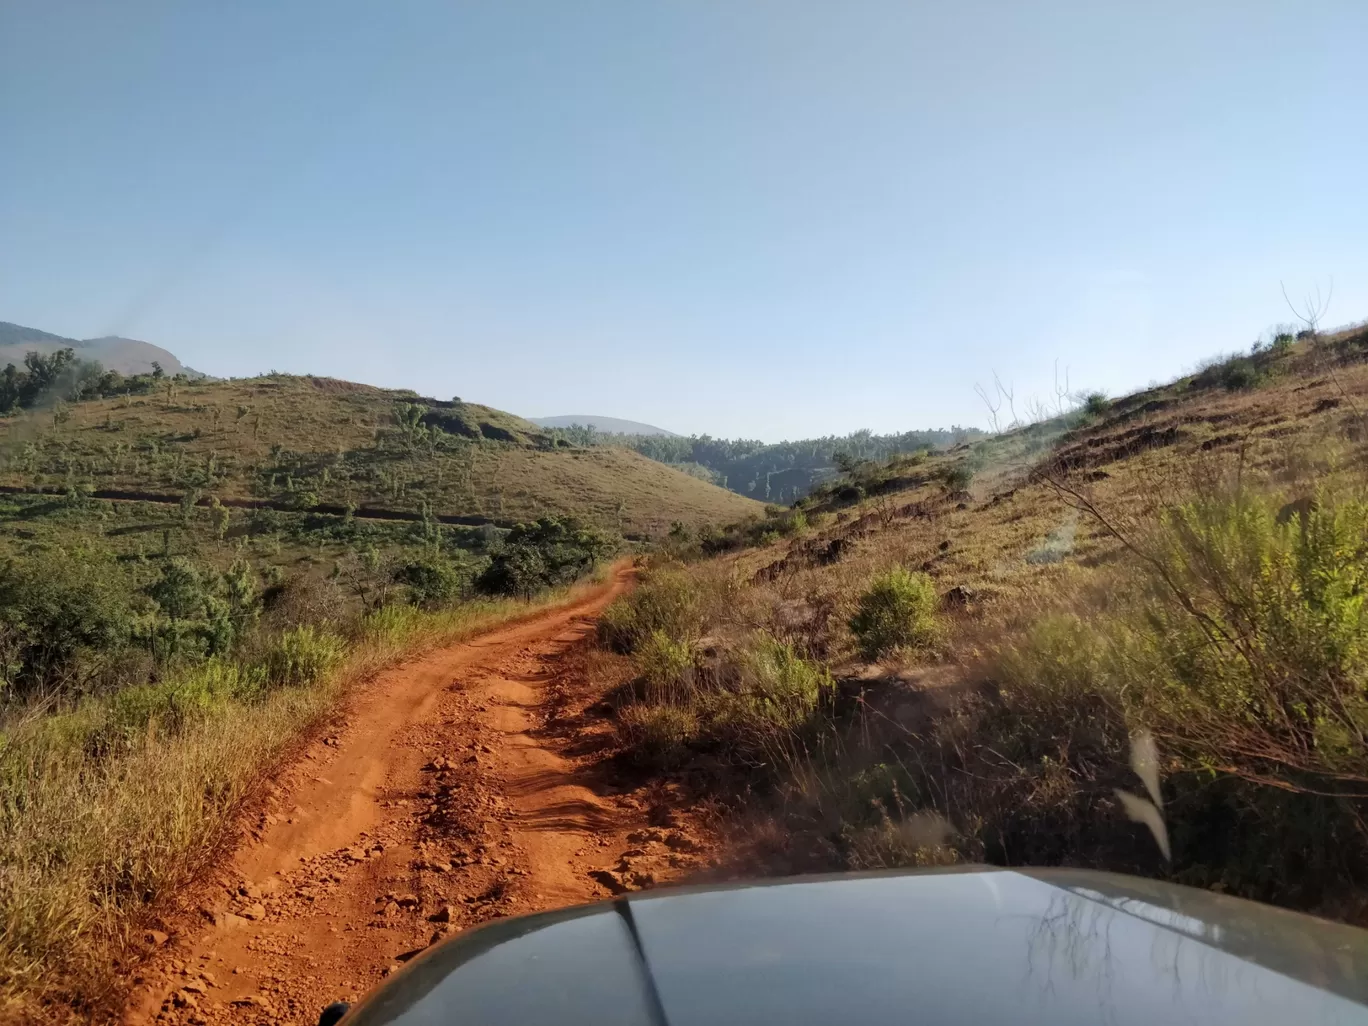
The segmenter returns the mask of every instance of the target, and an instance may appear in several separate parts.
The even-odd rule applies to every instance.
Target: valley
[[[357,997],[432,943],[495,918],[681,881],[969,862],[1100,867],[1205,887],[1360,923],[1367,912],[1355,788],[1368,774],[1358,655],[1368,624],[1356,610],[1363,555],[1368,334],[1355,329],[1262,347],[1129,397],[1076,397],[1047,417],[937,449],[855,460],[788,506],[762,506],[626,449],[572,441],[490,408],[314,378],[164,383],[160,392],[71,401],[4,420],[0,598],[8,612],[7,712],[0,755],[8,801],[0,856],[7,1013],[23,1022],[73,1017],[184,1025],[307,1022],[327,1000]],[[1137,745],[1158,752],[1153,770],[1136,761]],[[1270,699],[1295,679],[1293,705]]]

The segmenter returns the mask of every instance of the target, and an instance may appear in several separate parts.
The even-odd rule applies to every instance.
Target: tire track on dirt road
[[[683,875],[708,858],[696,839],[705,831],[670,788],[632,779],[612,762],[612,724],[593,713],[606,685],[590,678],[587,640],[602,609],[631,585],[631,571],[620,567],[608,582],[569,606],[549,610],[382,673],[353,697],[334,730],[319,738],[275,781],[256,822],[259,832],[187,900],[186,909],[148,937],[161,945],[142,973],[123,1022],[199,1026],[314,1023],[323,1004],[359,996],[432,941],[502,916],[580,903]]]

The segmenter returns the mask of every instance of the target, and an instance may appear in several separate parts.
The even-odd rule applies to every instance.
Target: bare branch
[[[1010,389],[1003,385],[996,371],[994,371],[994,383],[999,394],[1007,403],[1012,418],[1007,430],[1014,430],[1020,427],[1021,423],[1014,406],[1014,387]]]
[[[1334,291],[1334,280],[1331,276],[1328,294],[1322,295],[1319,285],[1316,285],[1314,294],[1309,292],[1304,296],[1300,308],[1292,301],[1286,290],[1285,284],[1280,281],[1280,285],[1286,304],[1297,319],[1306,325],[1306,329],[1314,336],[1318,334],[1320,324],[1328,312]]]
[[[999,413],[1002,403],[1000,393],[998,394],[996,406],[992,401],[987,390],[980,384],[976,382],[974,389],[989,411],[989,418],[990,426],[994,434],[1000,434]],[[996,372],[993,377],[996,379]]]

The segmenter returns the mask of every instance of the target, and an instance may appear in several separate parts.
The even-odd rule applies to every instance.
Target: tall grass
[[[1298,504],[1294,513],[1271,497],[1239,492],[1198,498],[1170,510],[1140,550],[1126,587],[1093,612],[1046,619],[1003,653],[1001,707],[985,721],[985,743],[1028,774],[1039,776],[1053,765],[1070,786],[1058,792],[1080,815],[1100,816],[1108,785],[1123,778],[1127,735],[1141,728],[1152,733],[1167,759],[1169,799],[1166,807],[1174,846],[1173,872],[1187,881],[1220,886],[1265,899],[1322,907],[1341,904],[1368,875],[1368,589],[1368,503],[1357,497]]]
[[[756,625],[736,601],[739,585],[726,576],[667,568],[647,574],[634,592],[610,606],[600,622],[600,642],[631,653],[638,676],[635,690],[619,711],[625,737],[646,764],[668,769],[687,760],[689,752],[714,751],[732,761],[752,766],[765,762],[815,723],[818,710],[835,689],[827,669],[801,656],[792,645]],[[715,633],[705,639],[704,626]]]
[[[1368,502],[1354,496],[1283,505],[1275,495],[1236,491],[1203,494],[1166,511],[1144,536],[1131,538],[1132,557],[1069,607],[1044,616],[1000,644],[989,681],[970,699],[917,735],[883,729],[876,756],[899,766],[900,793],[912,811],[936,811],[957,825],[960,857],[1012,864],[1082,864],[1146,873],[1338,916],[1356,916],[1368,865]],[[1129,763],[1130,739],[1140,731],[1155,737],[1162,756],[1164,815],[1173,858],[1166,861],[1145,827],[1128,822],[1115,791],[1139,789]]]
[[[212,858],[243,801],[297,739],[331,711],[348,684],[421,649],[455,642],[476,631],[527,613],[529,605],[513,600],[484,600],[434,612],[391,606],[358,621],[345,636],[314,627],[291,628],[276,638],[258,662],[246,665],[214,660],[180,671],[159,682],[130,688],[59,713],[39,712],[13,718],[0,730],[0,1016],[59,1021],[61,1008],[74,1017],[99,1007],[118,991],[115,963],[146,914]],[[567,600],[566,588],[545,601]]]
[[[874,574],[852,598],[851,634],[866,661],[900,646],[911,656],[935,639],[936,679],[956,686],[933,695],[852,673],[859,701],[823,701],[835,692],[829,669],[781,644],[757,612],[774,586],[757,583],[716,598],[716,572],[668,573],[614,610],[611,640],[638,623],[646,640],[631,646],[642,682],[622,714],[625,738],[661,765],[680,766],[697,754],[740,781],[813,861],[787,861],[793,867],[924,864],[958,859],[1020,865],[1079,864],[1154,875],[1341,917],[1359,918],[1368,877],[1368,490],[1339,472],[1323,475],[1317,495],[1280,494],[1270,485],[1195,479],[1189,496],[1123,532],[1117,558],[1038,601],[994,637],[940,631],[931,581],[903,572]],[[1130,821],[1116,791],[1142,791],[1131,765],[1131,739],[1141,732],[1156,740],[1163,764],[1163,811],[1171,860],[1145,826]],[[967,650],[955,667],[955,643]]]

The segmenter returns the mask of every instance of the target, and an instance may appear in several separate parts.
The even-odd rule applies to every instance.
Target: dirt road
[[[186,1024],[313,1023],[324,1003],[359,996],[434,939],[503,916],[578,903],[685,874],[704,861],[700,829],[668,789],[648,786],[612,762],[612,726],[594,711],[605,685],[593,679],[587,638],[601,609],[630,585],[630,573],[620,568],[608,582],[578,601],[389,670],[358,691],[333,731],[320,738],[274,783],[255,836],[163,931],[149,938],[163,946],[144,972],[124,1022]]]

